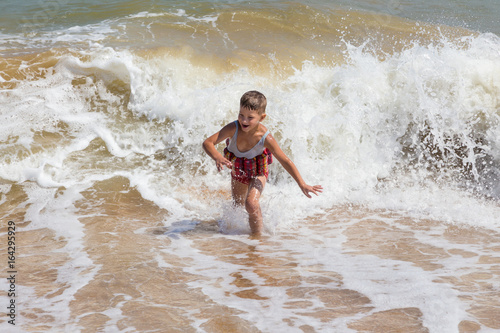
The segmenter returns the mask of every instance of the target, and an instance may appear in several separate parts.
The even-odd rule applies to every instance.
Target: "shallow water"
[[[500,46],[497,2],[433,2],[433,6],[401,1],[388,4],[376,1],[287,3],[279,1],[247,3],[238,1],[192,2],[163,1],[88,3],[61,0],[35,4],[3,5],[0,24],[0,261],[9,263],[9,221],[15,225],[15,297],[0,293],[0,304],[5,310],[13,299],[16,304],[16,327],[8,323],[9,316],[0,316],[0,330],[8,332],[434,332],[494,332],[500,330]],[[309,184],[322,184],[325,192],[309,201],[276,161],[261,201],[266,232],[261,239],[250,237],[245,213],[231,206],[228,169],[218,174],[213,162],[201,151],[202,140],[236,118],[240,94],[257,88],[269,98],[265,123]],[[2,278],[0,288],[8,292],[11,282]],[[1,277],[12,274],[6,263]]]
[[[83,191],[72,215],[78,219],[82,235],[80,244],[70,244],[49,227],[30,229],[30,224],[19,225],[18,245],[22,252],[19,258],[19,308],[23,331],[86,331],[239,332],[313,331],[428,332],[464,332],[493,331],[499,329],[500,233],[480,228],[465,227],[431,220],[416,219],[384,210],[370,210],[362,207],[346,206],[334,208],[323,214],[309,218],[296,225],[260,239],[253,239],[241,234],[221,234],[216,221],[182,220],[167,227],[163,222],[167,212],[139,195],[124,177],[95,183],[94,188]],[[23,194],[21,189],[16,192],[19,199]],[[15,218],[22,220],[22,212]]]

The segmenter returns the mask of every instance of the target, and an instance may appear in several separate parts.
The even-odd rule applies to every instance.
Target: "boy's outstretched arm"
[[[277,142],[270,133],[266,138],[265,147],[269,149],[274,156],[291,176],[292,176],[299,186],[304,194],[309,198],[312,196],[308,193],[313,193],[317,195],[322,192],[323,189],[321,185],[316,185],[312,186],[305,183],[300,174],[294,163],[290,160],[282,150]]]
[[[233,136],[236,129],[235,123],[230,123],[224,127],[218,132],[214,134],[208,138],[203,142],[203,148],[206,153],[214,160],[215,160],[218,171],[221,171],[225,165],[229,169],[233,168],[231,162],[224,157],[214,146],[219,143],[225,139]]]

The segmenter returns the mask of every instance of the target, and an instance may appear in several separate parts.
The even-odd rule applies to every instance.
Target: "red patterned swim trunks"
[[[248,185],[253,178],[264,175],[267,179],[269,174],[268,165],[272,163],[272,154],[266,147],[262,154],[250,159],[241,157],[237,157],[225,147],[224,152],[224,157],[230,161],[233,166],[231,174],[232,178],[244,184]]]

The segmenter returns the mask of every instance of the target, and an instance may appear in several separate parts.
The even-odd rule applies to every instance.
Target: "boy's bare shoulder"
[[[221,135],[222,133],[228,136],[233,136],[236,130],[236,126],[237,126],[235,122],[231,122],[231,123],[225,125],[221,130]]]
[[[275,148],[276,144],[277,146],[277,142],[276,140],[273,136],[271,132],[269,132],[266,137],[264,143],[264,147],[271,149],[271,148]]]
[[[267,127],[265,126],[261,123],[259,125],[259,133],[263,135],[268,131]]]

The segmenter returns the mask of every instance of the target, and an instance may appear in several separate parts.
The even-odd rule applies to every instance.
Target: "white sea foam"
[[[69,260],[57,268],[57,283],[66,287],[61,293],[50,298],[29,291],[29,288],[21,287],[20,292],[24,304],[35,307],[41,308],[56,319],[56,325],[66,325],[70,316],[69,305],[77,291],[91,281],[100,268],[95,265],[83,249],[84,230],[74,213],[74,202],[81,198],[80,191],[85,188],[79,187],[74,187],[56,196],[56,190],[40,188],[33,184],[32,186],[24,186],[29,198],[28,202],[29,206],[25,219],[32,222],[26,229],[36,230],[46,228],[53,230],[56,234],[56,238],[66,244],[61,250],[69,256]],[[23,318],[27,323],[30,319]],[[71,329],[71,324],[66,328]]]
[[[169,210],[172,202],[184,202],[176,217],[183,214],[205,217],[210,198],[188,198],[176,181],[180,176],[193,186],[203,186],[213,189],[228,188],[228,174],[217,174],[210,159],[203,154],[200,145],[203,139],[236,118],[238,96],[248,89],[262,90],[269,99],[266,126],[278,137],[283,149],[295,162],[307,182],[322,184],[326,192],[312,200],[304,198],[293,181],[276,162],[271,167],[271,176],[263,197],[264,215],[282,217],[270,229],[339,204],[350,202],[397,210],[406,210],[418,215],[494,228],[498,227],[499,208],[495,201],[483,200],[463,190],[467,183],[489,195],[498,196],[498,188],[487,183],[498,179],[500,118],[497,104],[500,71],[498,38],[492,34],[467,39],[468,48],[457,47],[446,41],[440,46],[415,46],[381,61],[361,47],[350,49],[348,64],[324,67],[307,62],[290,77],[277,86],[264,77],[251,76],[244,70],[218,76],[209,69],[198,67],[182,59],[168,57],[145,59],[128,52],[104,48],[86,52],[91,59],[83,61],[71,56],[63,57],[52,74],[36,81],[23,83],[19,89],[2,96],[2,105],[12,105],[11,111],[1,112],[4,122],[3,141],[17,133],[17,143],[28,149],[33,145],[33,132],[42,130],[59,133],[58,123],[68,123],[72,141],[58,149],[43,150],[22,159],[11,156],[0,176],[12,180],[33,179],[48,187],[73,183],[69,176],[77,172],[88,176],[95,171],[67,169],[79,168],[79,164],[65,161],[72,153],[87,147],[96,136],[104,141],[107,151],[116,158],[135,163],[140,155],[151,156],[156,152],[165,151],[166,160],[151,159],[133,172],[144,180],[134,182],[146,196]],[[460,178],[446,182],[451,167],[446,160],[432,160],[432,149],[453,150],[458,146],[447,138],[460,138],[470,154],[462,160],[471,167],[474,179],[461,183]],[[120,97],[106,87],[114,82],[121,82],[130,89],[130,102],[123,109]],[[489,173],[479,174],[481,168],[475,162],[478,157],[489,163]],[[100,170],[104,178],[116,174],[111,165]],[[426,131],[433,143],[415,142]],[[77,88],[72,85],[73,79],[87,77]],[[414,149],[415,156],[404,156],[403,149]],[[213,209],[208,218],[218,218],[218,213]],[[443,171],[426,169],[444,165]],[[474,156],[473,148],[484,150]],[[125,122],[119,119],[133,116]],[[33,114],[34,107],[41,111]]]
[[[295,236],[282,239],[278,233],[270,243],[243,239],[238,236],[216,235],[253,249],[250,255],[263,261],[279,258],[288,258],[287,264],[298,263],[287,268],[292,272],[298,271],[303,279],[299,287],[310,291],[328,287],[354,290],[369,298],[370,314],[396,309],[416,308],[422,311],[423,325],[433,332],[454,332],[461,321],[470,318],[466,311],[469,307],[460,298],[461,292],[437,280],[449,274],[468,274],[467,267],[473,267],[478,257],[468,258],[454,256],[435,262],[437,269],[425,270],[404,260],[384,259],[374,255],[363,255],[349,252],[349,246],[344,244],[346,237],[341,233],[359,220],[345,220],[338,227],[338,234],[333,228],[322,234],[312,231],[306,226],[297,228]],[[218,303],[241,311],[240,317],[250,321],[263,331],[280,330],[285,328],[283,318],[294,318],[293,330],[306,323],[318,329],[341,331],[345,332],[349,331],[347,325],[354,317],[340,317],[325,323],[307,314],[324,307],[324,303],[312,294],[303,299],[312,304],[296,310],[287,303],[293,300],[285,287],[271,286],[262,276],[261,267],[258,259],[254,265],[237,264],[219,260],[209,254],[199,252],[193,242],[182,238],[176,238],[162,252],[177,256],[184,259],[189,258],[190,265],[183,269],[187,272],[208,277],[190,282],[190,287],[202,289],[203,293]],[[254,286],[262,300],[240,298],[232,294],[240,290],[234,283],[234,274],[240,274]],[[322,272],[338,273],[343,279],[337,282],[333,281],[327,286],[305,281],[307,277],[321,276]],[[456,248],[458,244],[447,244],[442,237],[436,238],[423,231],[417,238],[425,244],[439,241],[439,248],[451,249]],[[233,258],[249,258],[248,252],[234,253],[229,248],[226,253]],[[394,226],[395,220],[375,215],[371,217]],[[294,301],[302,300],[294,297]]]

